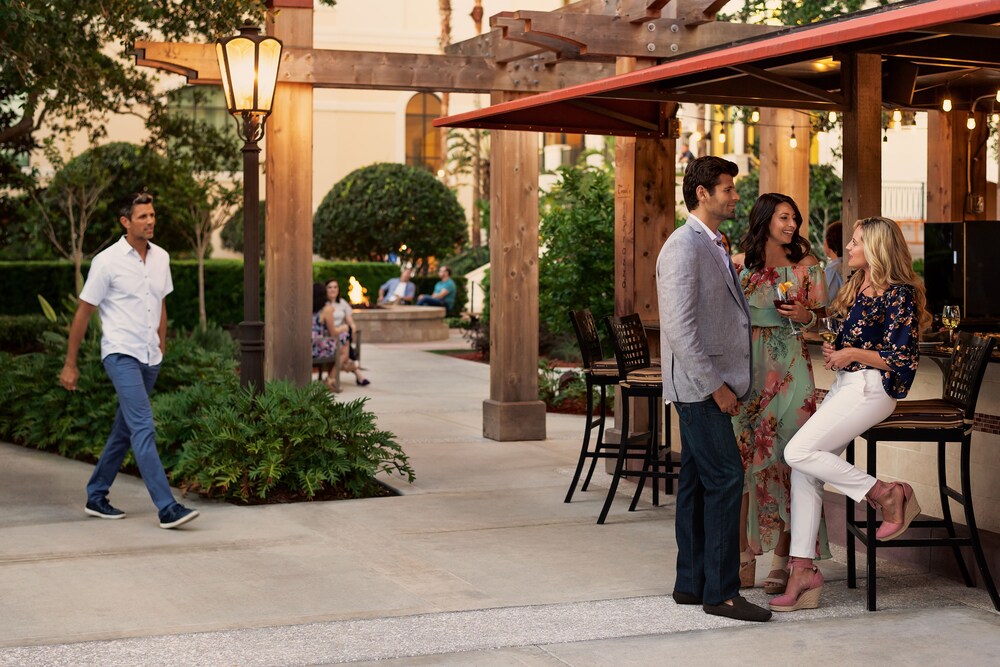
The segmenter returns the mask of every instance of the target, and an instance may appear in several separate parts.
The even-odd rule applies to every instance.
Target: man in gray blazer
[[[733,182],[739,168],[733,163],[712,155],[694,159],[686,169],[682,190],[690,215],[685,225],[672,232],[656,260],[661,333],[661,349],[664,399],[673,402],[678,413],[682,444],[681,465],[676,502],[677,569],[673,597],[678,604],[701,604],[706,613],[747,621],[767,621],[772,613],[747,601],[739,595],[739,522],[744,473],[731,419],[737,412],[739,400],[750,392],[750,310],[718,230],[722,222],[733,217],[739,197]]]

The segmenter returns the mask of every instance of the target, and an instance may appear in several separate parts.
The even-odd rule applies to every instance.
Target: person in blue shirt
[[[416,305],[421,306],[434,306],[443,307],[449,310],[454,306],[457,286],[451,277],[451,272],[449,267],[442,265],[438,271],[439,280],[435,285],[432,295],[420,295],[417,300]]]
[[[825,270],[827,305],[831,305],[843,284],[842,263],[841,257],[843,244],[842,239],[842,223],[838,221],[830,224],[825,233],[824,248],[828,261]]]
[[[385,305],[401,304],[412,303],[416,289],[415,284],[411,282],[412,270],[404,267],[401,270],[400,278],[393,278],[380,286],[378,294],[378,304]]]

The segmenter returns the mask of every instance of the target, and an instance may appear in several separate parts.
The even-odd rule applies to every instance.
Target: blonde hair
[[[857,221],[856,226],[860,229],[871,286],[883,288],[893,285],[909,285],[913,287],[916,312],[919,324],[918,333],[931,325],[931,317],[926,308],[926,296],[923,281],[913,272],[911,256],[899,225],[891,219],[877,216]],[[846,317],[857,297],[865,278],[865,272],[856,270],[831,303],[831,312],[838,317]]]

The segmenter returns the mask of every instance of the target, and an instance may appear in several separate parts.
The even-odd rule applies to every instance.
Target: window
[[[220,86],[187,86],[168,93],[168,106],[171,112],[183,115],[224,131],[233,131],[232,122],[226,107],[224,94]]]
[[[441,130],[432,126],[432,121],[441,115],[441,102],[434,94],[420,93],[413,96],[409,101],[406,108],[405,130],[406,164],[411,166],[424,168],[435,174],[442,168],[441,143]]]
[[[576,164],[585,148],[584,135],[580,134],[554,133],[544,133],[541,150],[543,155],[542,170],[554,170],[560,166],[572,166]],[[551,159],[552,154],[551,149],[547,152],[546,147],[559,147],[559,158]]]

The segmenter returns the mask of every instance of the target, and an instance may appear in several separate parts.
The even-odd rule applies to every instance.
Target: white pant
[[[838,372],[831,389],[818,409],[787,444],[784,454],[785,460],[791,468],[791,555],[810,559],[816,556],[816,543],[822,511],[824,483],[828,483],[857,502],[861,502],[877,480],[841,458],[841,454],[855,438],[891,414],[897,402],[885,393],[879,371],[870,369],[852,372]]]

